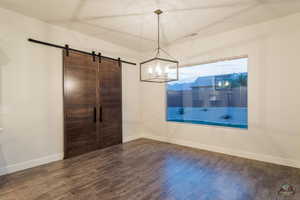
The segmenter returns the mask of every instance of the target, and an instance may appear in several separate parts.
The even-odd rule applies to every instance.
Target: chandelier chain
[[[160,53],[160,14],[158,14],[158,56]]]

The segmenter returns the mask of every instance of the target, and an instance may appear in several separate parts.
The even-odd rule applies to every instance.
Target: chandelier
[[[167,58],[171,57],[167,52],[160,47],[160,15],[164,12],[160,10],[157,10],[154,12],[157,16],[158,36],[157,43],[156,56],[153,58],[140,63],[140,80],[146,82],[164,83],[167,82],[174,81],[178,80],[178,71],[179,63],[178,61],[171,58]],[[163,57],[162,53],[166,54],[168,56],[168,57],[164,56]]]

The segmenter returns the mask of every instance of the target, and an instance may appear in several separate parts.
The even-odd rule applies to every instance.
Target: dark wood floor
[[[287,183],[293,184],[296,188],[300,188],[300,170],[292,168],[224,155],[145,139],[135,141],[90,153],[64,161],[60,161],[9,175],[0,177],[0,200],[7,200],[33,200],[107,200],[111,199],[134,200],[249,200],[277,200],[277,192],[282,184]],[[294,200],[299,200],[300,196],[297,192]]]

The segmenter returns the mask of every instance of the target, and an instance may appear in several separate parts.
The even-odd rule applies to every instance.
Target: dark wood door
[[[95,150],[98,148],[99,139],[97,119],[98,99],[98,72],[99,62],[94,62],[92,56],[87,55],[75,52],[69,51],[69,57],[64,53],[64,115],[65,121],[64,125],[65,131],[64,143],[65,153],[65,159]]]
[[[100,85],[99,89],[100,99],[99,98],[100,106],[100,137],[101,137],[99,145],[103,148],[113,145],[122,143],[122,80],[122,73],[121,66],[119,62],[108,59],[103,58],[100,64],[99,73],[99,79]]]

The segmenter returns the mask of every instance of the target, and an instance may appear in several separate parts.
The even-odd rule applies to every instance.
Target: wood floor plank
[[[277,192],[282,184],[288,183],[300,189],[300,169],[282,166],[216,153],[186,147],[144,139],[140,139],[131,142],[96,151],[66,160],[60,161],[0,177],[0,200],[7,200],[114,200],[270,200],[277,200]],[[300,199],[299,192],[292,199]]]

